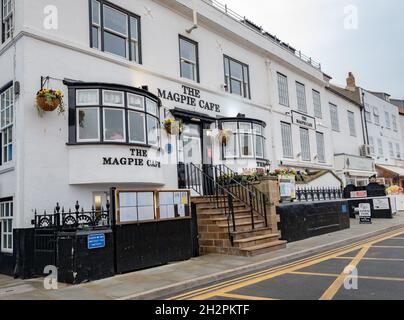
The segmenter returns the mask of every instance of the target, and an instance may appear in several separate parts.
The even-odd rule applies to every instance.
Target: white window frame
[[[386,127],[387,129],[391,129],[391,121],[389,112],[385,111],[385,119]]]
[[[351,111],[348,110],[347,112],[348,116],[348,122],[350,134],[350,136],[355,137],[357,137],[357,134],[355,122],[355,113]]]
[[[98,107],[77,107],[76,110],[76,140],[78,143],[95,142],[99,142],[101,141],[100,122],[100,108]],[[79,119],[79,112],[82,110],[96,110],[97,112],[97,130],[98,138],[96,139],[80,139],[79,130],[80,130]]]
[[[145,110],[145,100],[144,96],[134,94],[130,93],[128,93],[127,100],[128,98],[127,103],[129,109],[130,109],[142,111],[144,112]],[[142,107],[140,108],[130,104],[130,97],[136,97],[141,98],[142,102]]]
[[[401,151],[400,144],[398,143],[396,143],[396,158],[400,160],[401,158]]]
[[[312,92],[313,98],[314,114],[316,118],[322,119],[323,115],[322,114],[321,97],[321,96],[320,92],[313,89]]]
[[[145,114],[146,118],[147,132],[147,142],[150,146],[159,147],[161,143],[161,135],[159,134],[160,128],[159,118],[153,115],[146,113]],[[154,119],[157,123],[157,139],[156,143],[150,143],[149,134],[151,131],[150,127],[149,129],[149,124],[148,119],[150,118]]]
[[[397,121],[397,117],[394,115],[392,115],[392,119],[393,131],[397,132],[398,130]]]
[[[91,0],[91,35],[94,27],[97,31],[97,42],[98,46],[97,47],[93,46],[93,43],[91,43],[91,47],[95,49],[101,49],[101,18],[102,20],[101,12],[101,8],[102,4],[99,1],[95,0]],[[93,11],[94,9],[94,3],[97,3],[98,5],[98,11],[99,21],[97,22],[94,21]]]
[[[293,149],[292,129],[292,125],[290,123],[282,122],[281,123],[281,132],[282,144],[283,154],[283,158],[292,159],[294,158]],[[287,127],[288,131],[288,132],[285,131],[284,128],[286,129]],[[288,133],[288,136],[285,136],[286,133]],[[290,150],[290,154],[288,153]]]
[[[242,97],[246,99],[251,99],[250,84],[250,72],[249,65],[234,59],[224,54],[225,74],[226,91],[232,94]],[[235,76],[232,72],[231,63],[237,64],[241,66],[242,73],[242,77],[241,79]],[[241,87],[240,94],[233,92],[232,85],[232,80],[239,82]]]
[[[0,217],[1,227],[0,232],[1,252],[4,253],[13,253],[14,244],[13,241],[13,220],[14,212],[13,214],[14,207],[13,202],[14,201],[11,200],[7,201],[1,201],[0,204]],[[11,234],[11,248],[7,247],[8,248],[5,247],[4,238],[5,234],[8,238]],[[4,231],[4,224],[9,222],[11,219],[11,232],[10,230]],[[6,215],[6,209],[5,209],[8,204],[9,212],[7,216]]]
[[[299,130],[300,141],[301,151],[301,157],[302,161],[311,161],[311,157],[310,138],[310,133],[309,129],[300,127]]]
[[[289,107],[290,105],[289,93],[288,84],[288,77],[278,72],[277,75],[278,95],[279,100],[279,104],[284,106]]]
[[[336,132],[340,132],[339,116],[338,111],[338,106],[332,103],[329,103],[330,111],[331,124],[332,130]]]
[[[238,132],[239,146],[240,158],[251,159],[255,158],[255,157],[254,136],[252,130],[252,123],[246,122],[239,122],[238,125]],[[242,150],[243,148],[242,138],[246,135],[248,136],[250,151],[251,149],[251,154],[249,155],[245,155]],[[247,124],[251,125],[249,130],[240,129],[240,124]]]
[[[126,122],[125,109],[119,108],[112,108],[104,107],[103,110],[103,124],[102,122],[103,130],[103,134],[104,138],[103,141],[105,142],[120,143],[118,142],[126,143]],[[122,113],[123,133],[123,139],[117,140],[110,140],[106,139],[106,126],[105,128],[106,120],[105,111],[119,111]]]
[[[99,106],[99,89],[77,89],[76,92],[76,105],[77,107],[88,106]],[[90,92],[90,91],[98,93],[96,94],[97,100],[93,103],[79,103],[79,93],[84,92]]]
[[[320,132],[316,132],[317,153],[319,163],[326,163],[325,150],[325,137],[324,133]],[[321,136],[321,140],[319,140],[320,138]]]
[[[378,126],[380,126],[380,116],[378,108],[374,107],[373,110],[374,120],[374,124]]]
[[[369,143],[370,147],[371,155],[376,155],[375,148],[375,142],[373,137],[369,136]]]
[[[14,103],[14,87],[10,86],[0,94],[0,135],[1,139],[0,144],[0,152],[1,156],[0,163],[1,166],[11,163],[14,159],[14,129],[15,116]],[[4,106],[2,101],[5,101],[5,95],[9,95],[10,103]],[[7,114],[9,114],[10,119],[7,123],[3,117],[7,118]],[[11,158],[9,158],[9,154],[10,146],[12,151]],[[9,137],[11,134],[11,142]],[[5,140],[7,136],[7,141]],[[12,114],[10,118],[10,114]]]
[[[389,141],[389,154],[391,158],[395,158],[395,155],[394,146],[393,142]]]
[[[383,157],[384,155],[384,150],[383,143],[382,139],[378,138],[377,141],[378,151],[378,155],[379,157]]]
[[[298,111],[307,114],[307,106],[306,89],[305,85],[297,81],[296,82],[296,92]]]
[[[122,108],[125,106],[125,95],[123,91],[111,90],[103,90],[102,93],[103,106],[115,107],[119,107]],[[105,98],[106,93],[118,93],[121,95],[122,99],[122,103],[120,104],[110,103],[106,103]]]

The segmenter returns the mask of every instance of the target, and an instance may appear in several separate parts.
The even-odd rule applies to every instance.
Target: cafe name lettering
[[[122,158],[114,157],[103,157],[103,165],[108,166],[145,166],[155,168],[161,168],[161,163],[158,161],[148,159],[148,151],[141,149],[136,149],[132,148],[130,151],[130,157],[120,157]]]
[[[292,117],[293,123],[306,128],[315,130],[316,128],[316,123],[315,118],[310,117],[294,111],[292,111]]]
[[[158,89],[158,96],[159,98],[184,104],[195,107],[199,106],[202,109],[219,113],[221,112],[221,108],[219,104],[217,104],[201,99],[201,91],[184,85],[183,84],[181,93],[174,92],[162,89]]]

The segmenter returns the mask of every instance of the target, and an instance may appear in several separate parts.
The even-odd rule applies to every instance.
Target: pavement
[[[43,284],[43,279],[20,280],[0,275],[0,300],[7,300],[11,299],[20,300],[93,300],[97,299],[106,300],[134,300],[159,299],[174,296],[180,293],[216,283],[221,283],[240,276],[289,263],[345,246],[404,227],[404,213],[400,213],[392,219],[375,219],[371,225],[360,225],[358,220],[351,220],[351,228],[346,230],[328,234],[288,244],[286,248],[270,253],[254,257],[244,257],[217,255],[208,255],[177,263],[117,276],[111,278],[73,286],[59,283],[57,290],[45,290]],[[338,270],[331,273],[333,276],[338,274]]]

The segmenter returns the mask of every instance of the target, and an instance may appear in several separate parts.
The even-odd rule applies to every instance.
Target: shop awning
[[[377,174],[376,172],[368,171],[349,170],[347,170],[346,173],[353,177],[361,177],[368,178]]]
[[[376,168],[386,171],[387,171],[392,174],[397,176],[404,177],[404,168],[402,167],[395,166],[383,165],[376,165]]]

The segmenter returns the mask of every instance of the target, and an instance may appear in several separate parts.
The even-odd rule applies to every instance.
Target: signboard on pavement
[[[367,198],[368,194],[367,195],[367,191],[355,191],[350,193],[351,198]]]
[[[359,205],[359,214],[360,224],[370,224],[372,223],[371,212],[371,205],[368,203],[362,203],[360,204]]]

